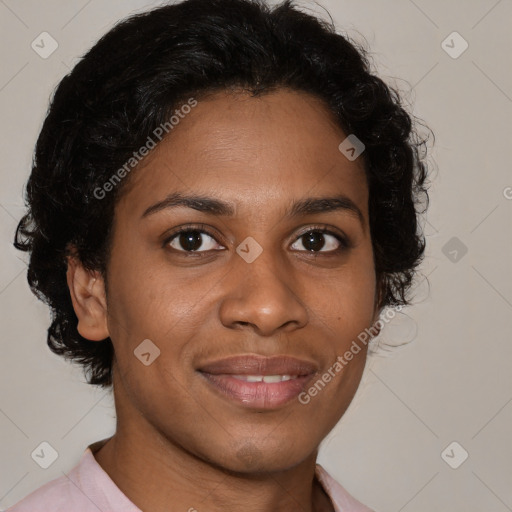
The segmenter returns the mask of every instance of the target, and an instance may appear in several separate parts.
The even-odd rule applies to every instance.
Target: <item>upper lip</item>
[[[305,375],[309,375],[318,371],[317,365],[309,361],[285,355],[268,357],[249,354],[247,355],[234,356],[207,363],[198,368],[201,372],[212,374],[253,375],[295,375],[300,376]]]

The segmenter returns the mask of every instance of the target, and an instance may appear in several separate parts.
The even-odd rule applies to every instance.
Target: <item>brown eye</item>
[[[292,246],[293,249],[300,250],[300,247],[296,247],[298,242],[302,240],[302,244],[306,251],[313,252],[335,252],[346,247],[345,241],[339,236],[324,230],[311,230],[301,235]]]
[[[208,232],[201,230],[188,228],[179,231],[175,233],[169,238],[166,240],[165,245],[169,245],[173,249],[180,252],[204,252],[214,250],[218,245],[215,239]]]

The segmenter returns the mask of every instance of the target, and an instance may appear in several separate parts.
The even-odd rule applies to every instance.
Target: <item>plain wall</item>
[[[359,40],[366,37],[381,77],[401,90],[414,111],[434,132],[437,140],[431,153],[432,179],[430,206],[424,228],[427,239],[427,252],[416,289],[416,303],[385,326],[379,341],[407,345],[370,357],[357,396],[345,415],[321,446],[319,461],[358,499],[380,512],[448,510],[455,512],[512,510],[512,371],[511,315],[512,311],[512,175],[510,163],[512,108],[512,2],[489,0],[454,1],[398,0],[322,0],[340,30]],[[1,338],[0,381],[0,507],[7,508],[39,486],[73,468],[88,444],[113,434],[116,417],[111,394],[86,385],[82,372],[51,353],[45,344],[50,311],[31,294],[26,281],[26,257],[11,246],[15,228],[23,212],[23,190],[30,171],[33,148],[55,86],[86,50],[120,18],[161,2],[121,1],[6,0],[0,3],[0,29],[2,64],[0,75],[1,132],[0,221],[1,230],[0,297]],[[44,440],[58,451],[58,460],[45,471],[29,455]],[[58,42],[58,49],[45,60],[30,45],[45,30]],[[455,470],[440,455],[454,440],[469,454],[467,460]],[[443,50],[442,42],[456,30],[470,46],[456,59]],[[461,40],[447,38],[452,53],[460,48]],[[325,16],[324,10],[310,1],[301,4]]]

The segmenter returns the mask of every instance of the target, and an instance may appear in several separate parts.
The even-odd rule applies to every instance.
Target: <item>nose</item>
[[[308,321],[308,311],[298,294],[297,278],[298,272],[284,261],[275,257],[270,250],[264,250],[260,256],[252,263],[248,263],[237,256],[232,270],[224,282],[225,290],[219,312],[221,321],[225,327],[233,329],[251,328],[261,336],[269,336],[283,332],[289,332],[304,327]]]

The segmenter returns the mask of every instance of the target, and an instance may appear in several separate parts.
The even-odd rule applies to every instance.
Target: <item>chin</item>
[[[245,474],[264,473],[285,471],[298,465],[311,455],[314,450],[306,453],[302,442],[287,443],[278,442],[277,446],[264,439],[259,442],[256,440],[245,440],[235,443],[223,450],[222,455],[214,460],[208,458],[208,462],[231,472]]]

